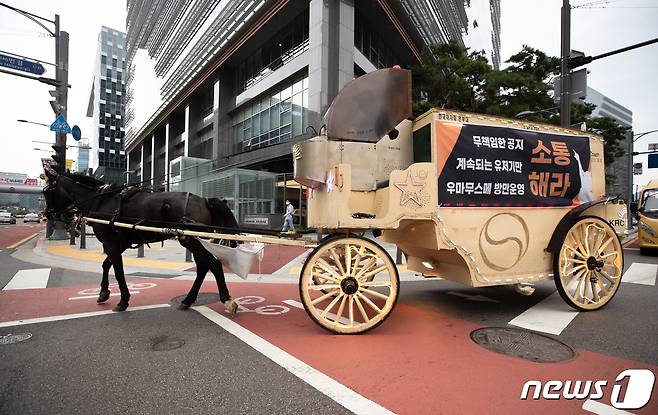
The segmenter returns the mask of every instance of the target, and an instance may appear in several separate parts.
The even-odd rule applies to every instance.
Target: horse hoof
[[[229,313],[231,315],[235,315],[237,312],[238,305],[234,300],[230,299],[225,302],[224,303],[227,313]]]
[[[103,303],[109,299],[110,297],[110,292],[109,290],[107,291],[101,291],[97,300],[97,303]]]
[[[177,309],[180,310],[187,310],[189,309],[191,305],[183,302],[182,302],[178,305]]]
[[[125,311],[128,307],[128,304],[118,303],[113,309],[112,311],[117,312],[121,312]]]

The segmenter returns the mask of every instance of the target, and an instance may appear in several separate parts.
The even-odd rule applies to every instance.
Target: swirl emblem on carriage
[[[529,231],[526,223],[518,214],[504,212],[496,214],[487,220],[481,230],[479,238],[479,247],[480,253],[485,264],[490,268],[497,271],[504,271],[509,269],[516,265],[523,257],[527,253],[529,242]]]

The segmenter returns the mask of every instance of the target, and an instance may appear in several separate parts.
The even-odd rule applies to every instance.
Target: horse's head
[[[70,221],[73,215],[75,208],[73,201],[61,185],[61,176],[56,172],[50,168],[46,168],[45,173],[48,179],[48,183],[43,192],[46,203],[45,217],[50,221],[58,219],[66,222]]]

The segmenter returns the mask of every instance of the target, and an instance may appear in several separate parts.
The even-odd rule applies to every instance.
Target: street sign
[[[52,131],[63,133],[71,133],[71,129],[67,122],[66,121],[63,115],[59,115],[53,123],[51,124],[50,129]]]
[[[658,154],[648,154],[648,168],[658,168]]]
[[[71,130],[72,135],[75,141],[79,141],[81,138],[81,130],[79,126],[75,125],[74,125]]]
[[[39,63],[26,60],[11,56],[0,54],[0,66],[6,67],[12,69],[30,73],[38,75],[42,75],[45,71],[44,67]]]
[[[643,165],[640,161],[639,163],[634,163],[633,166],[633,174],[636,175],[641,175],[642,173],[643,167],[642,169]]]

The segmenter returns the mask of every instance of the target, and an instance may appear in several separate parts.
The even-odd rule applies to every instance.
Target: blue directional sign
[[[66,121],[63,115],[59,115],[53,123],[51,124],[50,129],[51,131],[63,133],[71,133],[71,129],[67,122]]]
[[[0,66],[6,67],[12,69],[35,74],[38,75],[42,75],[45,71],[44,67],[39,63],[26,60],[11,56],[0,54]]]
[[[658,168],[658,154],[654,153],[655,154],[648,154],[648,168]]]
[[[74,125],[71,130],[72,135],[75,141],[79,141],[81,138],[81,130],[79,126],[75,125]]]

